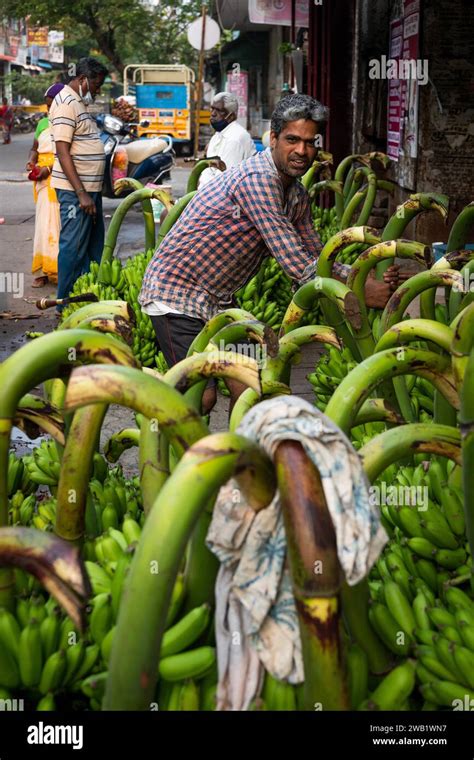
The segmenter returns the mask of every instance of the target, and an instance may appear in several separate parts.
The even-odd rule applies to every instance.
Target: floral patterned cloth
[[[269,506],[257,512],[247,505],[237,483],[231,480],[219,492],[207,538],[208,546],[221,562],[216,585],[216,632],[219,678],[217,710],[246,710],[261,688],[265,668],[276,678],[298,684],[304,679],[299,629],[289,573],[286,564],[286,539],[278,492]],[[365,577],[388,539],[380,521],[378,508],[369,502],[369,485],[357,453],[341,430],[314,406],[295,396],[283,396],[260,403],[246,414],[236,432],[259,443],[272,459],[279,442],[290,439],[299,441],[319,471],[336,534],[339,560],[349,585],[353,585]]]

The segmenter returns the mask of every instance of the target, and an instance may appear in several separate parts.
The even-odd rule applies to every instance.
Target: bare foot
[[[40,288],[46,286],[48,283],[48,276],[42,276],[35,278],[32,284],[33,289],[34,288]]]

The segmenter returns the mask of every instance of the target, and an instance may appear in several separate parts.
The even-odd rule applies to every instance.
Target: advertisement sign
[[[399,79],[388,79],[388,117],[387,140],[387,154],[393,161],[398,161],[400,147],[401,135],[402,104],[401,97],[401,83]],[[401,56],[403,44],[403,18],[393,20],[390,26],[390,59],[398,62]]]
[[[237,122],[247,130],[248,114],[248,72],[240,69],[239,71],[227,72],[226,91],[234,94],[237,98],[239,102],[239,108]]]
[[[400,156],[411,158],[416,158],[417,154],[418,132],[418,115],[419,83],[418,78],[423,62],[419,61],[420,0],[403,0],[403,16],[393,21],[390,26],[390,65],[399,73],[398,77],[390,77],[388,83],[388,96],[387,153],[393,161],[398,161]],[[406,69],[402,64],[407,61]]]
[[[249,22],[273,25],[291,26],[291,0],[249,0]],[[296,0],[296,27],[308,27],[309,21],[309,4],[310,0]]]
[[[28,27],[28,31],[27,35],[28,39],[28,45],[31,46],[35,45],[41,47],[48,47],[48,37],[49,27]]]

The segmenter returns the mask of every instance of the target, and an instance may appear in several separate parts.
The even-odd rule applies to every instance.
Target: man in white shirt
[[[239,103],[235,95],[227,92],[222,92],[215,95],[211,105],[211,126],[216,130],[208,145],[206,152],[206,157],[219,157],[227,170],[239,164],[244,160],[254,155],[256,151],[254,143],[247,130],[238,123],[237,118]],[[210,167],[204,170],[200,177],[199,188],[220,174],[219,169]]]

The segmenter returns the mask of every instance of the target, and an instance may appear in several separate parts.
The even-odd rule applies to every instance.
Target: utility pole
[[[206,22],[206,16],[207,6],[203,3],[201,11],[202,24],[201,35],[201,42],[199,58],[198,75],[197,88],[196,92],[195,113],[194,140],[194,158],[197,158],[199,146],[200,116],[202,97],[202,85],[204,62],[205,32]]]

